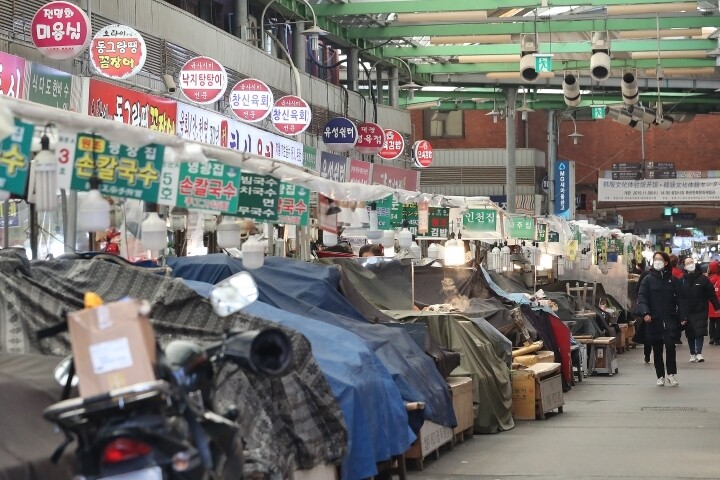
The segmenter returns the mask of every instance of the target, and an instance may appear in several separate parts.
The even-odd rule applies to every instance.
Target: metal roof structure
[[[524,87],[525,99],[535,109],[566,109],[561,89],[565,71],[577,75],[583,97],[579,106],[622,103],[619,84],[625,72],[631,71],[637,78],[641,101],[646,104],[659,102],[677,112],[707,113],[720,112],[720,14],[717,1],[626,0],[277,0],[274,4],[306,19],[311,19],[314,10],[318,25],[329,32],[329,40],[344,49],[358,47],[363,60],[371,64],[381,59],[398,67],[401,77],[407,73],[406,61],[412,71],[412,79],[424,87],[401,104],[416,108],[456,109],[493,109],[493,99],[503,99],[502,87]],[[527,53],[527,39],[535,41],[534,56],[552,55],[552,71],[540,74],[536,81],[526,83],[520,75],[520,58]],[[590,76],[591,57],[598,38],[605,38],[610,57],[608,78],[600,82]]]

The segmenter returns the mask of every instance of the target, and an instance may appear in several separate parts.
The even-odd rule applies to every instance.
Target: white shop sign
[[[637,181],[600,179],[598,183],[598,201],[621,202],[672,202],[695,201],[720,201],[720,178],[714,179],[709,178],[705,179],[681,179],[659,180],[641,180]]]
[[[179,137],[259,155],[298,166],[303,166],[303,147],[301,143],[273,133],[267,132],[234,119],[226,117],[214,112],[183,103],[178,101],[176,130]]]

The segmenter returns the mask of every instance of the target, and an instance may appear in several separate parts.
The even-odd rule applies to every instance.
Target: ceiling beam
[[[442,64],[417,64],[416,68],[418,73],[427,74],[458,73],[508,72],[514,72],[519,71],[519,62],[511,63],[458,64],[454,63]],[[660,62],[664,68],[694,68],[715,67],[715,59],[667,59]],[[657,63],[656,59],[635,60],[627,59],[623,60],[612,60],[611,69],[637,68],[642,69],[654,69]],[[553,70],[557,72],[564,70],[589,70],[590,62],[586,60],[573,60],[559,61],[555,60],[553,64]]]
[[[656,16],[640,18],[612,18],[600,17],[596,19],[574,20],[570,18],[556,17],[552,21],[542,20],[536,22],[532,20],[509,22],[493,22],[470,24],[393,26],[381,27],[348,27],[347,32],[347,39],[382,39],[424,36],[492,35],[531,33],[552,34],[574,32],[588,32],[596,30],[624,31],[639,30],[656,30]],[[717,15],[711,16],[703,16],[695,14],[686,15],[662,16],[659,19],[659,29],[717,27],[720,22]],[[365,3],[353,4],[346,5],[365,5]]]
[[[521,48],[520,44],[493,44],[489,45],[459,45],[416,47],[382,47],[382,54],[391,57],[414,58],[439,57],[450,57],[468,55],[498,55],[521,54]],[[612,40],[610,46],[611,52],[657,52],[658,48],[662,51],[674,51],[711,50],[717,47],[717,42],[713,40],[669,40],[661,39],[660,41],[654,40]],[[591,42],[571,42],[555,43],[539,42],[539,53],[567,54],[591,52]]]
[[[543,6],[541,0],[512,0],[508,1],[486,0],[456,0],[440,2],[436,0],[395,0],[393,1],[376,1],[330,4],[321,4],[315,7],[317,16],[324,16],[371,15],[397,13],[414,13],[449,12],[485,10],[495,10],[505,8],[539,8]],[[602,6],[625,5],[629,3],[638,4],[674,4],[677,0],[623,0],[549,0],[546,5],[551,7],[566,6]]]

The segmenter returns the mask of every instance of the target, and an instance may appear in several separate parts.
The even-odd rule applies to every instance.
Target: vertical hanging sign
[[[22,122],[16,119],[14,132],[0,142],[0,190],[6,191],[18,195],[24,195],[26,188],[30,162],[32,137],[33,137],[34,127],[32,124]]]
[[[574,172],[573,163],[567,160],[562,160],[558,159],[555,163],[555,215],[570,220],[574,217],[575,192],[574,183]]]

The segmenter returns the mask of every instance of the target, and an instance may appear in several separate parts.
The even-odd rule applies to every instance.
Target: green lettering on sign
[[[547,241],[547,224],[542,223],[538,223],[537,228],[537,239],[539,242],[543,242]]]
[[[303,167],[307,169],[312,171],[317,172],[317,149],[313,147],[309,146],[303,146]]]
[[[18,195],[24,195],[25,193],[29,171],[31,149],[34,127],[32,124],[22,122],[15,118],[15,128],[14,132],[0,143],[0,189]]]
[[[53,68],[32,62],[30,68],[30,77],[28,87],[28,101],[66,110],[70,110],[72,78],[72,75]]]
[[[592,106],[592,119],[604,119],[606,115],[606,108],[603,104],[603,106]]]
[[[402,226],[402,223],[407,222],[408,224],[408,228],[413,235],[417,235],[418,231],[419,219],[418,207],[417,204],[404,204],[402,211],[402,217],[403,221],[400,226]]]

